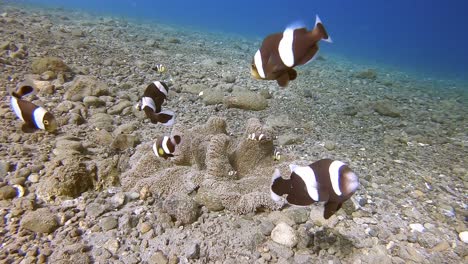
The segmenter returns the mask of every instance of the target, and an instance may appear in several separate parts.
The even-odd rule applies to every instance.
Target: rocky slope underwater
[[[467,196],[468,89],[448,81],[420,80],[398,72],[367,68],[342,59],[324,54],[311,64],[298,68],[298,78],[285,89],[278,88],[276,83],[250,79],[248,65],[260,42],[231,36],[57,9],[46,9],[0,4],[0,95],[0,216],[0,262],[7,263],[462,263],[468,260]],[[296,207],[273,203],[269,187],[274,168],[289,176],[289,163],[306,165],[323,157],[345,161],[360,176],[360,188],[330,220],[323,219],[323,205]],[[24,98],[44,107],[54,114],[60,126],[57,134],[40,131],[25,134],[10,104],[10,93],[23,81],[33,84],[37,92]],[[172,128],[150,123],[135,106],[147,85],[157,79],[169,83],[168,102],[163,106],[176,112],[176,123]],[[183,140],[174,158],[166,160],[156,157],[151,148],[154,138],[170,134],[182,135]],[[251,133],[263,133],[267,140],[259,141],[247,139]],[[161,73],[153,68],[161,63],[168,69]],[[281,153],[280,161],[273,158],[275,149]]]

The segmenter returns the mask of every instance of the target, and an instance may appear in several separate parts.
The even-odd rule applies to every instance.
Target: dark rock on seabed
[[[362,65],[324,54],[322,59],[298,68],[298,78],[283,90],[275,82],[252,80],[247,67],[260,42],[234,36],[190,31],[161,24],[140,24],[120,18],[102,17],[81,12],[6,4],[0,2],[0,32],[3,38],[0,44],[0,97],[0,179],[0,262],[11,263],[369,263],[467,263],[468,242],[466,221],[468,96],[466,87],[442,81],[423,81],[398,72]],[[323,219],[323,205],[276,208],[269,197],[269,183],[275,167],[288,176],[288,163],[307,164],[322,158],[332,158],[347,162],[360,177],[361,187],[336,215],[327,220]],[[61,126],[56,135],[42,131],[22,133],[21,122],[10,109],[8,94],[21,81],[32,82],[39,92],[26,98],[50,110]],[[134,106],[148,83],[162,79],[170,86],[169,99],[164,107],[176,112],[176,125],[172,128],[151,124]],[[151,144],[155,137],[180,132],[188,139],[179,149],[186,151],[173,160],[157,159],[152,153]],[[266,142],[251,142],[246,135],[253,132],[264,132],[270,137]],[[157,62],[166,65],[166,72],[158,73],[152,69]],[[273,161],[273,148],[280,150],[281,161]]]

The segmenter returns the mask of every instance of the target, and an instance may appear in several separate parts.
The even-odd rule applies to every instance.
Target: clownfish
[[[167,159],[170,157],[174,157],[173,153],[175,152],[175,149],[177,145],[181,143],[181,137],[178,135],[176,135],[171,137],[167,136],[157,138],[153,145],[153,150],[154,154],[158,157],[163,157],[161,158]]]
[[[290,80],[296,79],[298,73],[293,68],[298,65],[303,65],[314,59],[319,49],[318,43],[321,39],[327,42],[332,42],[332,41],[319,17],[317,15],[314,30],[308,31],[305,27],[297,26],[291,26],[285,29],[284,32],[272,34],[265,38],[260,48],[255,54],[252,60],[251,67],[251,74],[255,79],[272,80],[276,80],[280,87],[286,87]]]
[[[24,123],[22,127],[22,131],[27,132],[31,132],[35,130],[40,129],[45,130],[49,132],[54,132],[57,130],[58,126],[57,122],[54,116],[44,108],[36,105],[33,103],[22,99],[23,96],[32,93],[34,90],[34,88],[28,85],[20,87],[17,91],[11,93],[11,100],[10,100],[12,108],[18,118],[22,120]]]
[[[141,100],[136,107],[141,111],[142,109],[153,124],[161,123],[166,126],[170,126],[174,124],[175,119],[175,115],[173,111],[167,110],[161,111],[161,107],[164,102],[167,98],[169,90],[168,86],[164,82],[156,81],[147,86],[144,92],[143,96]]]
[[[293,164],[290,165],[291,175],[289,179],[283,179],[280,174],[280,170],[276,169],[272,177],[271,189],[271,196],[273,200],[277,202],[281,200],[283,195],[287,195],[285,200],[292,205],[306,206],[317,202],[325,202],[324,214],[324,218],[328,219],[341,208],[342,204],[354,194],[359,186],[358,177],[347,165],[340,161],[336,161],[329,159],[322,159],[307,166],[300,166]]]

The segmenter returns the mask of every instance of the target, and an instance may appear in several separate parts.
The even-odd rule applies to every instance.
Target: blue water
[[[195,1],[173,0],[162,1],[140,0],[30,0],[25,2],[50,5],[150,20],[201,28],[206,30],[240,34],[245,36],[262,38],[271,33],[281,31],[292,22],[301,21],[310,27],[314,24],[315,14],[319,14],[334,41],[331,45],[325,43],[320,46],[326,52],[338,54],[369,65],[385,65],[399,70],[422,74],[426,77],[468,81],[468,34],[466,33],[468,1],[460,0],[441,1],[431,0],[357,0],[353,1],[341,0],[332,0],[320,1],[314,0],[286,1],[282,0],[256,1],[238,0],[234,1],[204,0]]]

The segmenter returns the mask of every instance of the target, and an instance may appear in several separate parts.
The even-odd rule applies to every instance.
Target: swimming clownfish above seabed
[[[252,60],[251,67],[251,74],[255,79],[272,80],[276,80],[280,87],[286,87],[290,80],[296,79],[298,73],[293,68],[298,65],[303,65],[313,60],[319,49],[318,43],[321,39],[327,42],[332,42],[332,41],[319,17],[317,15],[314,30],[308,31],[305,27],[297,26],[291,26],[287,28],[281,33],[277,33],[267,36],[264,40],[259,50],[255,54]]]
[[[144,92],[143,96],[140,102],[135,106],[139,111],[143,110],[152,123],[156,124],[161,123],[166,126],[170,126],[174,124],[175,119],[175,115],[173,111],[161,109],[162,105],[167,98],[169,90],[168,86],[163,82],[159,81],[155,81],[148,85]]]
[[[11,93],[11,105],[13,110],[19,119],[20,118],[24,123],[21,130],[24,132],[32,132],[38,129],[45,130],[49,132],[54,132],[58,129],[58,125],[54,116],[44,108],[36,105],[33,103],[22,99],[23,96],[32,93],[34,90],[34,88],[28,85],[20,87],[17,91]]]
[[[310,205],[316,202],[325,202],[324,214],[324,218],[327,219],[340,209],[343,203],[353,195],[359,186],[358,177],[347,165],[340,161],[336,161],[329,159],[323,159],[306,166],[290,165],[291,175],[289,179],[283,179],[280,174],[280,170],[276,169],[272,177],[271,190],[271,196],[273,200],[277,202],[281,200],[283,195],[286,195],[286,201],[293,205],[305,206]]]
[[[164,136],[156,139],[154,143],[153,144],[153,151],[156,156],[159,157],[166,159],[171,158],[169,157],[174,157],[174,153],[177,145],[181,143],[181,138],[179,135],[175,135],[171,137],[167,136]]]

